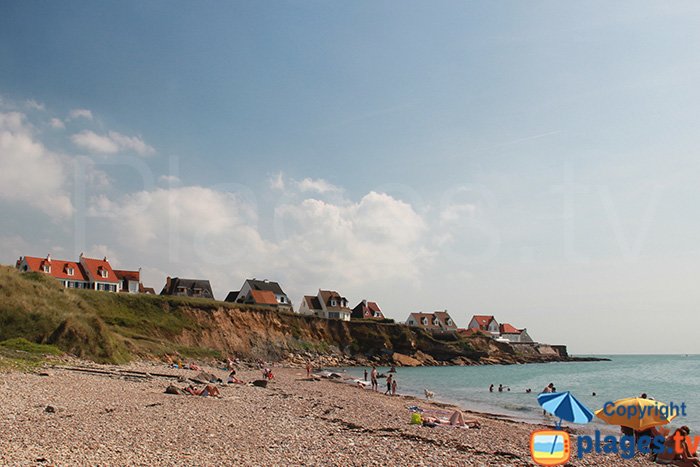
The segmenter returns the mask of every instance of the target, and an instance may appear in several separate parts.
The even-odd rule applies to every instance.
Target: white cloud
[[[377,280],[398,279],[415,279],[419,276],[421,265],[431,256],[424,246],[424,237],[427,229],[425,221],[410,205],[383,193],[370,192],[357,203],[343,203],[335,204],[313,199],[306,199],[300,203],[280,206],[275,212],[280,221],[278,233],[284,237],[280,243],[284,256],[288,258],[290,266],[296,268],[313,283],[322,281],[355,285]]]
[[[30,99],[26,101],[25,102],[26,107],[33,110],[44,111],[45,109],[45,105],[33,99]]]
[[[63,121],[58,118],[51,118],[50,122],[50,126],[57,129],[61,129],[65,128],[65,125]]]
[[[67,185],[66,164],[59,156],[49,151],[33,136],[31,126],[27,123],[23,114],[16,112],[0,113],[0,199],[5,201],[22,202],[32,206],[55,218],[72,215],[73,206],[68,194]]]
[[[140,137],[132,136],[133,137],[126,136],[114,131],[110,131],[108,135],[120,148],[124,149],[131,150],[142,156],[146,156],[155,154],[155,149],[151,146],[145,143]]]
[[[306,178],[296,183],[298,188],[301,192],[315,192],[321,194],[333,192],[338,192],[342,191],[340,188],[330,183],[323,179],[318,179]]]
[[[105,135],[101,135],[89,130],[84,130],[71,136],[71,140],[76,145],[94,153],[113,154],[124,150],[133,151],[142,156],[147,156],[155,153],[155,149],[151,146],[147,144],[139,137],[132,137],[126,136],[114,131],[110,131]]]
[[[74,109],[69,112],[68,120],[72,120],[80,118],[84,118],[89,120],[93,120],[93,115],[91,111],[87,109]]]
[[[92,152],[111,154],[117,153],[119,150],[119,145],[109,137],[96,134],[95,132],[89,130],[85,130],[81,132],[73,135],[72,134],[71,139],[75,145],[79,146]]]
[[[285,181],[284,176],[282,172],[280,172],[275,175],[271,177],[270,176],[269,183],[270,188],[274,190],[281,191],[285,189]]]

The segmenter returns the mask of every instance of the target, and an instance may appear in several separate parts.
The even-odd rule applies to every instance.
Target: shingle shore
[[[186,383],[160,377],[137,379],[85,373],[53,368],[47,370],[48,376],[15,372],[0,375],[3,406],[0,427],[0,465],[376,465],[425,465],[514,466],[532,465],[529,452],[529,436],[535,425],[479,417],[482,429],[433,428],[411,425],[407,406],[416,405],[437,410],[448,410],[413,399],[387,396],[333,381],[307,381],[304,369],[275,368],[276,377],[267,388],[235,385],[223,387],[221,399],[163,394],[170,382],[183,387]],[[596,455],[572,460],[570,465],[627,466],[654,464],[639,456],[632,460]],[[148,362],[119,367],[139,371],[195,377],[197,371],[175,370]],[[238,375],[245,380],[260,379],[259,370],[241,370]],[[224,378],[225,371],[204,368]],[[103,370],[118,368],[92,365]]]

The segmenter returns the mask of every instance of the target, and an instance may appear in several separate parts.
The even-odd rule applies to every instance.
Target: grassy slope
[[[223,305],[213,301],[171,297],[119,294],[90,291],[65,290],[53,279],[38,273],[21,274],[12,268],[0,265],[0,341],[16,338],[23,338],[35,343],[49,344],[75,355],[105,362],[121,362],[129,360],[133,355],[160,355],[166,353],[177,353],[193,357],[216,356],[216,352],[208,349],[182,347],[174,344],[170,338],[180,333],[183,329],[191,328],[195,325],[179,311],[181,305],[195,306],[202,310],[213,309]]]
[[[468,342],[442,342],[426,333],[400,325],[359,321],[351,323],[273,312],[252,306],[232,305],[212,300],[144,295],[118,294],[84,290],[63,289],[56,280],[39,273],[20,273],[13,268],[0,266],[0,357],[3,349],[1,343],[7,339],[23,338],[32,343],[50,345],[77,356],[101,362],[124,362],[136,356],[145,357],[178,354],[186,358],[220,358],[220,351],[224,349],[262,358],[282,356],[289,350],[307,350],[324,353],[339,347],[349,352],[379,355],[388,349],[409,353],[419,349],[445,360],[461,354],[474,357]],[[233,307],[254,313],[234,312],[207,319],[206,313]],[[189,342],[189,347],[176,342]],[[23,352],[13,348],[11,352]]]

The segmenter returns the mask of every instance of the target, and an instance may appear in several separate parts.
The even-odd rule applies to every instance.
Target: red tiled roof
[[[30,271],[43,272],[42,267],[44,265],[50,265],[51,269],[49,275],[58,279],[81,281],[87,281],[82,269],[78,263],[62,260],[42,258],[25,256],[24,258]],[[68,275],[68,268],[73,268],[73,275]]]
[[[251,290],[250,295],[252,299],[254,304],[269,305],[277,305],[278,303],[275,295],[272,291],[262,290]]]
[[[110,265],[108,261],[83,257],[81,257],[81,263],[87,272],[87,276],[92,278],[96,282],[119,283],[119,280]],[[98,271],[105,269],[108,273],[106,278],[102,277]]]
[[[522,331],[516,328],[510,324],[508,323],[504,323],[499,326],[500,332],[500,333],[515,334],[521,334]]]
[[[380,308],[377,304],[376,302],[367,302],[367,306],[369,309],[370,310],[374,312],[378,312],[381,313],[381,309]]]
[[[121,280],[133,281],[140,282],[140,272],[136,271],[118,270],[114,269],[113,271],[118,279]]]
[[[490,322],[494,319],[494,315],[473,315],[473,320],[476,320],[480,327],[486,328]]]

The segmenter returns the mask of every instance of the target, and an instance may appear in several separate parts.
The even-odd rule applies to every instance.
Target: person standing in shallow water
[[[397,383],[396,379],[393,379],[392,377],[391,390],[391,395],[394,396],[396,395]]]
[[[370,374],[371,380],[371,384],[372,390],[377,391],[378,391],[377,371],[375,366],[373,366]]]
[[[368,374],[366,368],[364,371],[364,381],[367,381]]]
[[[392,373],[391,375],[390,373],[386,380],[387,388],[386,392],[385,390],[385,395],[386,395],[390,394],[392,385],[393,377]]]

